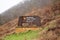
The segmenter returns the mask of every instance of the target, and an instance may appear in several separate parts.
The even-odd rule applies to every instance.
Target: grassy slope
[[[44,32],[47,31],[49,28],[53,28],[56,27],[57,24],[56,24],[57,19],[60,18],[60,16],[58,18],[56,18],[56,20],[53,20],[51,22],[47,23],[47,25],[44,26],[45,28],[42,31],[39,30],[39,31],[38,30],[37,31],[28,31],[28,32],[19,33],[19,34],[11,34],[11,35],[5,37],[4,40],[31,40],[37,37],[39,34],[38,33],[41,33],[40,35],[42,36],[41,34],[44,34],[42,32]],[[57,16],[56,16],[57,17]]]
[[[5,37],[4,40],[31,40],[36,37],[38,36],[38,31],[27,31],[29,32],[25,32],[17,34],[12,34],[8,36]]]
[[[12,34],[8,36],[5,37],[4,40],[31,40],[38,37],[39,33],[41,33],[40,35],[44,34],[42,33],[44,32],[48,30],[50,28],[52,28],[56,26],[56,20],[54,20],[48,23],[50,25],[46,25],[43,27],[46,27],[39,30],[31,31],[30,31],[17,34]]]

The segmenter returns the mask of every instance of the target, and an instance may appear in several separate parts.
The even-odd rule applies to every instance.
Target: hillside
[[[37,8],[33,8],[32,11],[29,12],[30,12],[25,14],[26,17],[28,14],[30,16],[36,15],[39,16],[41,18],[41,27],[44,28],[46,27],[49,29],[47,31],[43,29],[45,31],[42,31],[44,33],[46,32],[46,35],[45,36],[43,35],[43,38],[42,39],[39,39],[40,37],[36,39],[37,40],[38,39],[38,40],[45,40],[46,39],[46,40],[49,39],[50,40],[50,37],[53,35],[49,36],[47,34],[51,35],[49,33],[52,33],[53,34],[53,31],[51,32],[50,30],[51,30],[51,28],[53,28],[55,32],[56,30],[58,30],[58,28],[60,28],[60,2],[58,2],[52,5],[49,5],[39,9],[39,8],[37,9]],[[2,29],[0,30],[2,34],[2,35],[0,34],[2,36],[2,35],[12,34],[13,32],[16,32],[14,31],[17,26],[18,23],[18,18],[15,19],[1,26],[0,29]],[[24,29],[18,29],[17,32],[22,32],[23,31],[29,30],[28,28],[25,29],[25,28]],[[39,29],[39,28],[30,28],[31,30]],[[46,35],[48,36],[47,39],[45,38]],[[54,28],[56,28],[57,27],[57,29],[56,30]],[[55,40],[51,38],[51,40]],[[57,35],[55,34],[54,36]],[[11,30],[13,30],[12,32]],[[58,31],[60,33],[60,31]],[[60,38],[60,36],[58,38]],[[18,31],[18,30],[20,30]],[[21,30],[23,30],[21,31]],[[40,35],[40,33],[39,34]],[[59,29],[60,30],[60,29]],[[49,31],[48,31],[49,30]],[[41,33],[42,34],[42,33]],[[60,35],[60,34],[59,34]],[[48,38],[49,37],[49,38]],[[34,39],[33,39],[34,40]],[[59,39],[58,40],[59,40]]]
[[[29,0],[31,1],[26,0],[24,3],[20,3],[5,11],[4,13],[0,14],[0,24],[2,25],[12,20],[13,20],[22,15],[26,15],[24,14],[31,12],[34,7],[38,9],[39,8],[41,8],[47,5],[52,3],[52,1],[50,0]],[[44,2],[44,3],[43,4],[43,2]]]

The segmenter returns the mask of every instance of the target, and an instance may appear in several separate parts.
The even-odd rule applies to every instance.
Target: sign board
[[[41,21],[39,16],[20,16],[18,22],[18,26],[40,26],[41,25]]]

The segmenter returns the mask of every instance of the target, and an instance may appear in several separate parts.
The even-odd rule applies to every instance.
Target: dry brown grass
[[[33,8],[31,12],[29,12],[29,14],[26,14],[26,16],[29,15],[30,16],[36,15],[39,16],[41,18],[41,24],[42,24],[42,27],[44,25],[44,27],[46,27],[45,24],[48,26],[49,25],[50,28],[53,26],[54,28],[56,25],[60,27],[60,19],[59,18],[60,18],[60,2],[55,4],[55,5],[52,6],[48,6],[40,9],[40,8],[39,9]],[[12,34],[13,32],[19,33],[19,32],[23,32],[28,30],[36,30],[40,28],[16,28],[16,27],[19,27],[17,25],[18,24],[18,18],[17,18],[1,26],[1,28],[0,28],[0,34],[5,34],[5,35],[9,33],[11,33]],[[41,40],[45,40],[45,38],[44,37],[48,34],[49,35],[49,34],[52,34],[49,36],[50,37],[52,36],[53,39],[53,36],[55,36],[55,35],[53,35],[52,31],[48,32],[46,35],[45,34],[43,35],[44,36]],[[47,23],[50,22],[50,24]],[[50,21],[52,21],[51,23]],[[11,31],[12,29],[13,31]],[[60,38],[60,37],[57,37]],[[56,22],[54,23],[54,22]],[[55,24],[55,23],[57,23]],[[44,35],[45,35],[45,36]],[[53,36],[52,36],[53,35]],[[0,36],[1,37],[1,36]],[[44,38],[44,39],[43,38]],[[40,39],[39,39],[40,40]],[[47,39],[46,40],[47,40]],[[51,39],[52,40],[52,39]]]

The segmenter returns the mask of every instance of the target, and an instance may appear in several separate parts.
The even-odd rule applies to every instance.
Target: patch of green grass
[[[8,36],[5,37],[4,40],[32,40],[32,39],[37,37],[38,35],[38,31],[27,31],[29,32],[25,32],[17,34],[12,34]]]

